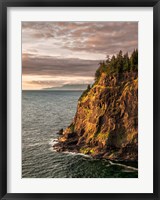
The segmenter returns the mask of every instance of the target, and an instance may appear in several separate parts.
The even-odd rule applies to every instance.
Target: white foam
[[[58,139],[51,139],[49,143],[49,145],[53,146],[58,143]]]
[[[62,153],[73,155],[80,155],[84,157],[93,158],[89,155],[88,155],[81,153],[73,152],[65,151]]]
[[[131,170],[138,171],[138,169],[134,167],[129,166],[122,164],[118,163],[114,163],[111,161],[109,161],[110,165],[115,165],[123,167]]]
[[[50,147],[49,150],[53,152],[58,152],[52,147]]]

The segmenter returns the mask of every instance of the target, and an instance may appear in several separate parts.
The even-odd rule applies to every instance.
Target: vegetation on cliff
[[[127,53],[123,55],[122,51],[120,50],[118,54],[115,56],[114,54],[111,59],[108,55],[107,58],[107,60],[105,61],[100,62],[99,65],[100,65],[95,74],[95,80],[97,81],[100,77],[102,73],[106,73],[107,75],[115,73],[116,74],[124,72],[138,72],[138,49],[134,50],[130,57],[128,55],[128,53]]]
[[[63,131],[63,135],[59,137],[59,142],[57,146],[57,151],[63,151],[67,150],[80,152],[85,154],[89,154],[95,157],[101,158],[105,158],[113,160],[138,160],[138,51],[134,50],[130,57],[126,54],[122,54],[121,50],[117,56],[108,57],[106,61],[101,62],[100,65],[95,74],[95,82],[91,87],[89,86],[79,99],[76,114],[71,124]]]

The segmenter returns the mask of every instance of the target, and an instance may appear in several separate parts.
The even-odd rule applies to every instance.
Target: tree
[[[130,71],[130,60],[127,52],[125,55],[124,53],[123,61],[124,59],[123,64],[123,71]]]
[[[106,63],[107,64],[111,63],[110,62],[110,56],[108,55],[105,57],[107,58]]]
[[[88,84],[87,89],[88,90],[90,90],[90,84]]]
[[[130,58],[131,66],[131,71],[138,71],[138,49],[135,49],[132,54]]]
[[[138,70],[138,51],[136,48],[131,55],[130,58],[127,52],[123,56],[123,52],[120,50],[116,57],[114,54],[111,58],[108,55],[106,61],[102,61],[99,63],[99,67],[96,71],[95,76],[95,80],[98,81],[102,73],[106,73],[108,75],[112,73],[120,73],[132,71],[137,72]]]
[[[116,71],[119,73],[123,72],[123,55],[122,50],[120,50],[117,56],[117,62],[116,67]]]

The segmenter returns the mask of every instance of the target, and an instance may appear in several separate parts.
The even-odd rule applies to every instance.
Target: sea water
[[[76,112],[77,104],[79,98],[83,91],[45,91],[23,91],[22,94],[22,178],[137,178],[138,174],[137,163],[117,163],[105,160],[94,159],[89,156],[81,154],[66,152],[56,152],[52,146],[55,142],[56,144],[58,136],[57,133],[61,128],[65,129],[72,121]]]

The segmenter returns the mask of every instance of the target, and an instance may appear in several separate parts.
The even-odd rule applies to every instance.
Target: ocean
[[[79,98],[83,91],[54,91],[43,90],[39,91],[23,91],[22,94],[22,178],[138,178],[138,172],[137,163],[117,163],[105,160],[94,159],[90,156],[76,153],[66,152],[56,152],[53,147],[53,144],[57,142],[58,137],[57,133],[60,129],[64,129],[70,124],[73,119],[76,112],[77,102]]]

